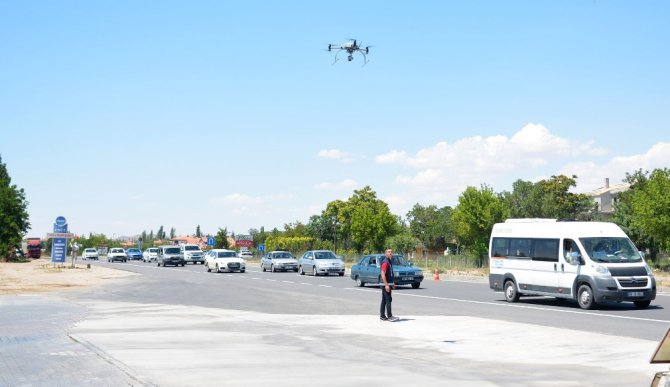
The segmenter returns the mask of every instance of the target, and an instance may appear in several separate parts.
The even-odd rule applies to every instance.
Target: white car
[[[244,273],[246,269],[246,263],[244,259],[239,257],[235,251],[223,249],[213,249],[208,251],[205,257],[205,266],[208,272],[214,271],[217,272],[226,271],[230,272],[237,271]]]
[[[122,248],[111,248],[109,252],[108,251],[107,260],[109,262],[113,262],[117,261],[126,262],[127,260],[127,256],[125,250]]]
[[[261,258],[261,262],[260,265],[263,272],[270,270],[271,272],[282,271],[293,271],[298,272],[298,262],[293,256],[290,252],[284,251],[272,251],[267,254]]]
[[[93,248],[85,248],[83,252],[82,257],[84,260],[89,259],[99,260],[99,257],[97,249]]]
[[[245,258],[250,259],[248,258],[253,258],[253,255],[251,251],[247,250],[243,250],[239,252],[239,257]]]
[[[143,262],[153,262],[157,261],[159,248],[155,247],[151,247],[153,248],[147,248],[143,253],[143,259],[142,257]]]

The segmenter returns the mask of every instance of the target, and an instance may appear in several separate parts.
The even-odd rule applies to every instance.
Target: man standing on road
[[[393,253],[392,249],[387,249],[385,253],[385,257],[381,264],[381,278],[383,286],[382,289],[382,296],[380,308],[380,321],[398,321],[397,317],[393,316],[392,311],[392,292],[391,287],[395,289],[392,261]]]

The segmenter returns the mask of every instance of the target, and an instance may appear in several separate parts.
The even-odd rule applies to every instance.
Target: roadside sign
[[[73,233],[61,232],[56,232],[52,233],[47,233],[47,239],[63,238],[67,239],[71,239],[75,236],[74,235]]]
[[[259,244],[257,248],[257,249],[260,253],[264,252],[265,249],[264,244]]]
[[[215,244],[215,238],[213,237],[209,237],[207,242],[208,246],[213,247]]]
[[[246,247],[248,248],[253,247],[253,240],[236,240],[235,243],[236,247]]]
[[[55,238],[52,243],[52,247],[51,262],[56,263],[65,263],[67,242],[66,238]]]
[[[73,234],[69,233],[66,218],[58,215],[53,226],[53,233],[46,234],[48,238],[53,238],[52,245],[51,262],[56,263],[64,263],[67,252],[67,239],[73,237]]]

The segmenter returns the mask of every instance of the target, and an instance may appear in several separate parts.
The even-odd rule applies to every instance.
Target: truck
[[[41,251],[42,247],[40,238],[27,238],[26,242],[27,244],[27,256],[31,258],[40,258],[41,254]]]

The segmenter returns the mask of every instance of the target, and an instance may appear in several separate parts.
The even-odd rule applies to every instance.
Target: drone
[[[363,47],[357,43],[357,39],[350,39],[342,45],[330,44],[328,46],[328,51],[337,50],[333,64],[338,61],[338,57],[339,52],[343,50],[347,52],[348,56],[347,58],[350,63],[354,58],[353,54],[358,51],[363,57],[364,61],[363,65],[365,65],[368,61],[366,56],[369,52],[369,46]]]

